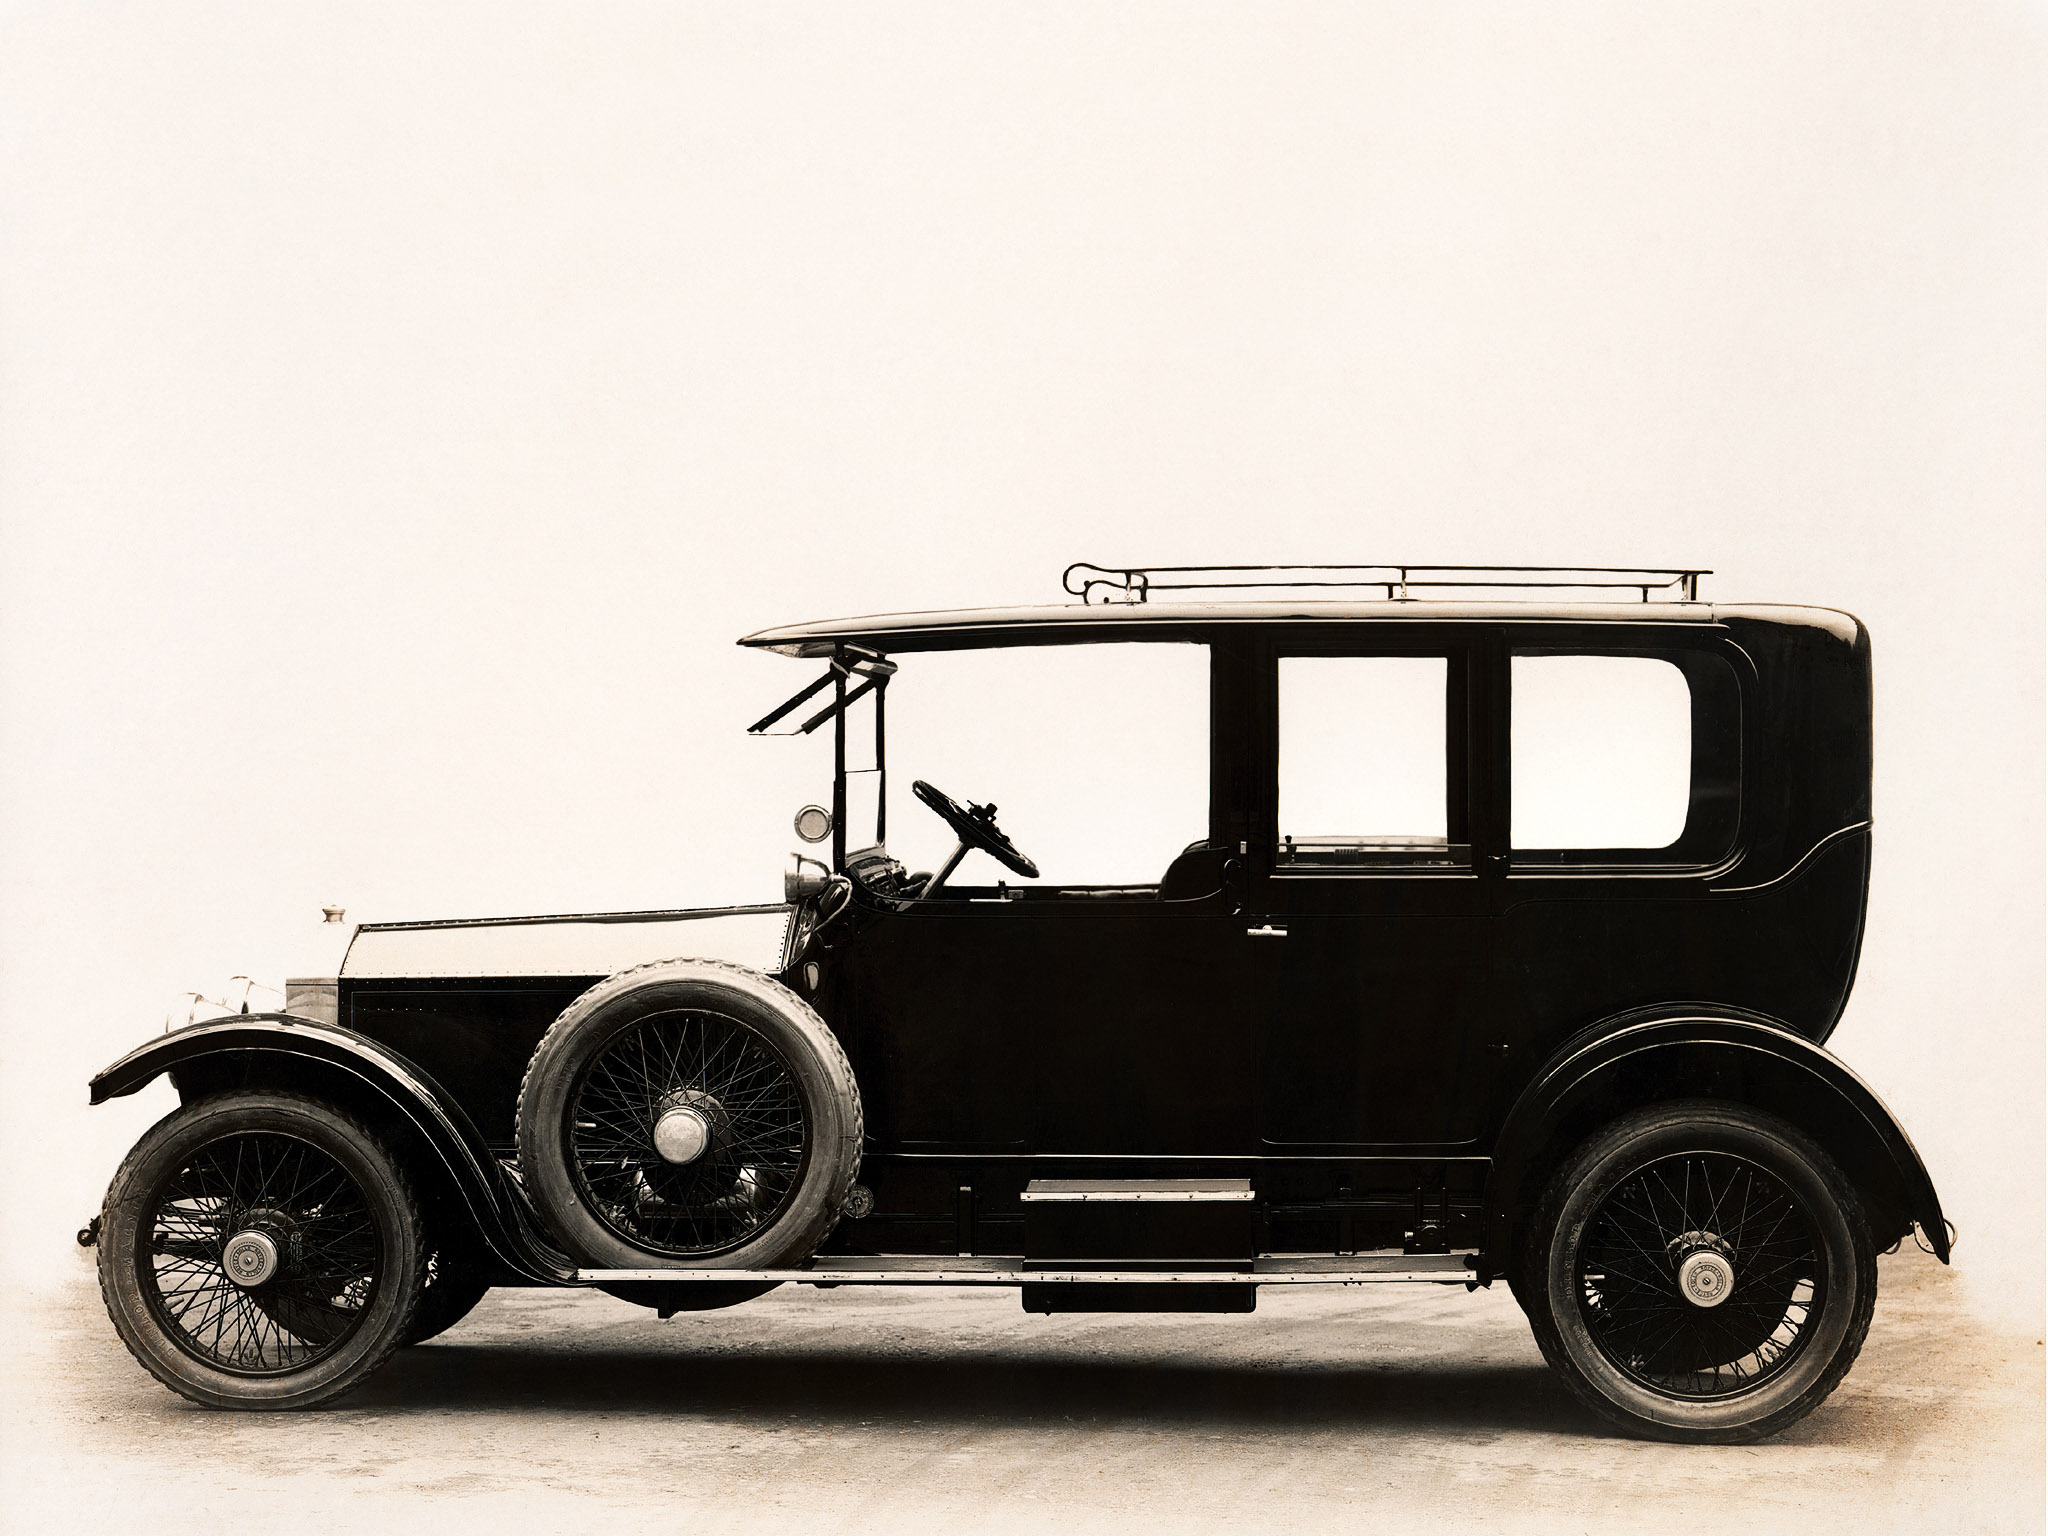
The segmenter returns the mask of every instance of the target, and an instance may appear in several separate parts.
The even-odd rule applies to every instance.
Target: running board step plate
[[[1212,1203],[1252,1202],[1254,1195],[1249,1179],[1043,1179],[1030,1181],[1019,1198],[1024,1205],[1045,1204],[1094,1203],[1122,1204],[1170,1201]]]

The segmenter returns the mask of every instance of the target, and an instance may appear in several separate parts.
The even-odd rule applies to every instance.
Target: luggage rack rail
[[[1241,591],[1272,589],[1382,589],[1389,601],[1414,600],[1414,593],[1452,590],[1635,593],[1647,604],[1655,592],[1672,600],[1697,602],[1699,578],[1714,572],[1698,568],[1629,568],[1418,564],[1196,565],[1111,568],[1078,561],[1063,572],[1062,589],[1086,602],[1144,603],[1152,592]]]
[[[822,1286],[859,1285],[1006,1286],[1057,1284],[1272,1284],[1472,1283],[1474,1254],[1277,1255],[1256,1259],[1250,1267],[1165,1270],[1096,1268],[1028,1269],[1021,1255],[959,1257],[933,1256],[833,1257],[802,1268],[760,1270],[673,1268],[578,1270],[576,1281],[589,1284],[751,1282],[798,1283]]]

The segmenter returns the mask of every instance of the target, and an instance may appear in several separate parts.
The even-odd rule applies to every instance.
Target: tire
[[[424,1268],[425,1279],[413,1321],[400,1342],[400,1348],[408,1348],[439,1336],[468,1316],[487,1294],[491,1284],[489,1268],[473,1253],[457,1244],[442,1242],[429,1255]]]
[[[1521,1266],[1515,1266],[1505,1277],[1511,1296],[1526,1316],[1535,1317],[1536,1293],[1531,1290],[1530,1283],[1523,1273]]]
[[[834,1224],[857,1171],[864,1129],[859,1094],[844,1051],[820,1017],[795,994],[756,972],[721,962],[676,960],[645,965],[613,976],[576,999],[544,1036],[531,1059],[518,1100],[517,1131],[522,1176],[540,1214],[571,1254],[587,1267],[756,1269],[793,1266],[809,1257]],[[706,1285],[705,1303],[725,1306],[772,1288],[769,1284]],[[678,1124],[683,1145],[656,1146],[656,1127]]]
[[[108,1313],[128,1350],[163,1385],[204,1406],[260,1410],[308,1408],[352,1390],[387,1360],[414,1323],[424,1266],[418,1205],[399,1165],[375,1135],[355,1119],[317,1100],[292,1092],[243,1091],[210,1097],[177,1109],[146,1132],[118,1169],[103,1206],[97,1273]]]
[[[1823,1149],[1782,1119],[1737,1105],[1696,1100],[1657,1106],[1622,1118],[1588,1140],[1558,1169],[1539,1206],[1519,1281],[1540,1350],[1578,1400],[1607,1421],[1645,1438],[1694,1443],[1746,1443],[1777,1433],[1817,1408],[1850,1368],[1867,1334],[1876,1294],[1875,1252],[1857,1193]]]

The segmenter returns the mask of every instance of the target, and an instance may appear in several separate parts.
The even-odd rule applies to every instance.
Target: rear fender
[[[524,1279],[544,1283],[569,1283],[574,1267],[542,1237],[525,1208],[524,1201],[460,1108],[419,1068],[386,1047],[339,1027],[283,1014],[249,1014],[179,1030],[127,1054],[91,1080],[90,1101],[95,1105],[133,1093],[167,1072],[187,1098],[225,1086],[288,1085],[372,1110],[378,1117],[396,1122],[426,1148],[482,1241],[504,1266]]]
[[[1815,1138],[1861,1191],[1874,1236],[1882,1247],[1919,1226],[1928,1247],[1946,1264],[1952,1240],[1931,1180],[1909,1137],[1875,1093],[1848,1067],[1815,1043],[1769,1020],[1727,1012],[1683,1009],[1652,1016],[1633,1015],[1587,1031],[1562,1047],[1522,1092],[1502,1126],[1488,1180],[1486,1265],[1490,1274],[1502,1273],[1516,1241],[1516,1231],[1561,1160],[1601,1124],[1651,1103],[1702,1096],[1742,1103],[1776,1114]]]

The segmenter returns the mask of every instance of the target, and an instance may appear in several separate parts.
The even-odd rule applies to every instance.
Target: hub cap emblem
[[[1689,1303],[1702,1308],[1716,1307],[1727,1299],[1734,1287],[1734,1272],[1729,1260],[1717,1251],[1703,1250],[1691,1254],[1679,1265],[1678,1278],[1680,1292]]]
[[[230,1238],[223,1248],[222,1261],[229,1278],[237,1285],[247,1289],[263,1284],[275,1275],[278,1265],[278,1249],[270,1235],[257,1231],[242,1231]]]

